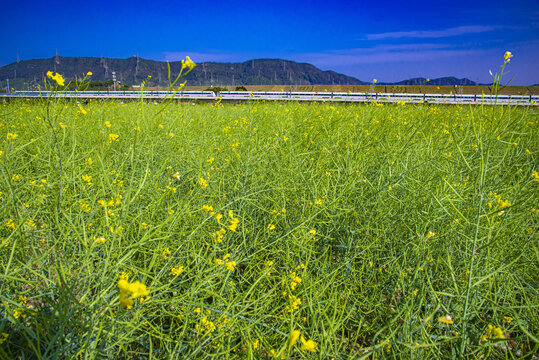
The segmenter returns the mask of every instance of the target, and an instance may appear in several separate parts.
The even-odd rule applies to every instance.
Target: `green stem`
[[[56,147],[58,153],[59,167],[59,185],[57,198],[56,215],[56,222],[58,226],[59,224],[60,207],[62,196],[62,187],[63,167],[60,147],[57,135],[53,125],[50,119],[50,99],[47,102],[46,112],[47,116],[46,115],[47,122],[53,134],[54,139]]]

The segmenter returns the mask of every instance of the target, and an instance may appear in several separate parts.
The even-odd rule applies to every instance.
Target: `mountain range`
[[[16,62],[0,67],[0,88],[6,88],[8,80],[11,88],[24,89],[43,83],[43,79],[48,71],[58,72],[68,81],[83,77],[89,72],[93,72],[92,81],[104,81],[112,79],[114,71],[117,81],[127,85],[135,85],[145,81],[148,86],[166,86],[168,82],[168,68],[166,62],[145,59],[135,56],[125,59],[98,57],[64,57],[56,56],[51,58],[26,60]],[[182,81],[186,80],[189,85],[216,86],[264,85],[367,85],[371,83],[332,71],[323,71],[310,64],[280,59],[254,59],[240,63],[230,63],[208,62],[199,63]],[[444,77],[436,79],[415,78],[393,83],[377,83],[381,85],[479,85],[468,79],[460,79],[453,77]],[[181,61],[170,62],[171,76],[174,80],[181,68]]]

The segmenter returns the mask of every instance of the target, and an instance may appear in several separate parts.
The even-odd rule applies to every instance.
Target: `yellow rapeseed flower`
[[[511,52],[507,51],[507,53],[506,51],[504,55],[504,59],[507,63],[508,62],[511,60],[509,59],[513,57],[513,54]]]
[[[494,339],[498,339],[502,340],[506,338],[505,337],[502,329],[494,326],[490,324],[488,326],[485,334],[481,336],[480,340],[483,341],[488,341]]]
[[[291,282],[290,286],[293,291],[295,289],[297,285],[301,284],[302,280],[299,276],[296,275],[296,272],[291,272],[290,276],[291,280]]]
[[[438,322],[446,324],[453,324],[453,321],[451,317],[452,316],[446,315],[438,318]]]
[[[231,270],[229,271],[234,271],[236,264],[236,262],[234,261],[230,261],[225,264],[226,269]]]
[[[300,336],[300,330],[293,330],[290,335],[289,337],[288,344],[289,347],[293,347],[296,343],[298,339]]]
[[[81,201],[78,202],[80,202],[80,206],[81,210],[85,212],[89,212],[91,210],[91,206],[85,202]]]
[[[170,270],[172,274],[172,275],[176,276],[180,275],[183,271],[183,266],[176,266],[178,267],[174,267],[170,269]]]
[[[230,225],[228,227],[229,230],[235,232],[236,232],[236,231],[239,221],[238,219],[234,218],[233,220],[232,218]]]
[[[222,228],[221,229],[213,233],[212,234],[213,238],[214,236],[214,241],[217,243],[222,243],[224,235],[226,234],[226,230]],[[221,214],[216,214],[219,215]]]
[[[203,178],[200,178],[198,182],[198,183],[203,189],[207,187],[208,185],[207,181]]]
[[[503,322],[504,326],[506,324],[510,324],[513,320],[513,318],[506,316],[504,316]]]
[[[301,299],[293,295],[288,295],[291,305],[292,306],[285,306],[285,308],[288,312],[292,313],[294,310],[298,310],[300,305],[302,304]],[[283,295],[287,293],[285,292],[284,292]]]
[[[92,181],[92,176],[88,175],[83,175],[85,174],[81,175],[82,180],[86,182],[90,185]]]
[[[106,240],[107,239],[103,236],[97,237],[94,236],[93,238],[94,242],[99,243],[104,243]]]
[[[87,75],[87,76],[91,76],[94,74],[92,72],[88,72]]]
[[[149,292],[144,284],[143,284],[138,281],[132,283],[128,283],[128,280],[120,279],[117,284],[120,290],[120,296],[119,300],[122,307],[129,309],[133,306],[134,301],[132,300],[141,296],[145,296],[149,294]]]
[[[228,215],[230,224],[228,227],[228,229],[234,232],[236,232],[237,227],[239,223],[239,219],[234,217],[233,211],[231,210],[229,210]]]
[[[117,134],[109,134],[109,142],[111,142],[111,143],[115,141],[118,141],[119,137],[119,135]]]
[[[186,56],[186,60],[182,60],[181,62],[182,66],[182,70],[186,68],[188,68],[190,72],[196,65],[196,63],[195,63],[191,60],[189,56]]]
[[[305,350],[311,352],[316,352],[318,345],[318,343],[312,340],[304,340],[306,339],[302,336],[300,339],[301,343],[302,341],[301,350]]]
[[[58,85],[62,86],[65,86],[63,77],[59,73],[54,73],[56,74],[51,77]]]
[[[16,225],[14,221],[12,220],[14,219],[8,219],[6,223],[5,222],[5,227],[8,228],[15,229]]]

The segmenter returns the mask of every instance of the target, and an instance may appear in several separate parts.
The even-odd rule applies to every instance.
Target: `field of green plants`
[[[0,103],[0,213],[0,358],[4,359],[262,359],[504,358],[534,358],[539,352],[539,248],[537,235],[539,215],[539,117],[532,108],[410,105],[349,105],[282,103],[209,104],[92,102],[88,103],[38,100]]]

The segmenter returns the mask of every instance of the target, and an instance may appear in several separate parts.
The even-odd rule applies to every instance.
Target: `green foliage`
[[[49,103],[18,101],[0,103],[2,148],[0,194],[0,342],[0,358],[116,359],[121,358],[263,358],[275,352],[294,359],[411,358],[515,358],[530,358],[538,352],[537,291],[539,268],[537,240],[538,117],[532,108],[403,105],[341,105],[289,103],[201,104],[168,103],[166,108],[149,103],[92,102],[81,106],[58,99]],[[146,284],[150,297],[138,296],[130,310],[119,306],[119,277]],[[315,354],[301,349],[301,340],[288,350],[288,335],[296,329],[319,346]]]
[[[216,87],[211,87],[204,90],[205,91],[211,91],[217,94],[218,93],[222,91],[228,91],[228,88],[224,87],[226,88]]]
[[[246,87],[242,86],[237,86],[235,89],[235,91],[248,91]]]

